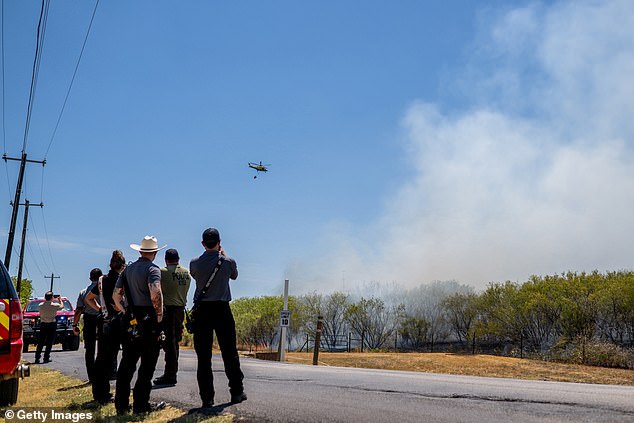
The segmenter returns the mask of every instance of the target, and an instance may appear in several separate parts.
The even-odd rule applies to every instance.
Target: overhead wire
[[[30,273],[28,269],[28,267],[25,262],[23,265],[24,274],[25,273],[27,277],[27,279],[28,279],[32,281],[33,280],[30,275]]]
[[[26,244],[27,250],[29,253],[31,258],[37,269],[39,273],[39,274],[44,275],[44,274],[40,268],[33,252],[32,248],[30,244],[29,237],[27,237],[25,244]]]
[[[22,149],[22,153],[26,154],[26,147],[28,136],[36,89],[45,37],[50,0],[42,0],[42,4],[38,24],[36,39],[36,49],[32,72],[27,112]],[[39,270],[39,266],[36,261],[27,238],[25,242],[31,252],[32,259]],[[26,187],[25,189],[25,197],[26,195]]]
[[[5,57],[4,34],[4,19],[5,15],[4,10],[4,0],[0,0],[1,2],[1,19],[0,42],[0,46],[2,53],[1,57],[2,63],[1,69],[2,89],[2,127],[3,149],[4,154],[8,153],[7,152],[6,145],[6,125],[5,102]],[[7,193],[9,197],[9,203],[11,200],[11,187],[9,179],[8,163],[5,159],[5,169],[7,177],[8,190]]]
[[[78,70],[83,54],[86,45],[93,23],[100,0],[97,0],[95,4],[88,28],[85,36],[79,56],[67,91],[63,104],[50,140],[44,157],[46,159],[47,156],[52,144],[60,123],[63,114]]]
[[[22,148],[22,153],[25,153],[28,140],[31,121],[37,86],[47,24],[48,15],[50,6],[50,0],[42,0],[40,15],[37,28],[36,45],[36,49],[32,72],[27,111]],[[94,20],[100,0],[97,0],[95,4],[78,59],[53,132],[45,153],[44,161],[49,152],[59,126],[72,89]],[[4,0],[2,0],[2,32],[1,36],[2,58],[2,92],[3,146],[6,155],[5,104],[5,71],[4,26]],[[56,271],[53,258],[44,214],[42,209],[42,216],[47,243],[53,269]],[[27,238],[27,246],[37,268],[41,272],[33,253],[30,243]],[[10,194],[11,190],[9,179],[8,166],[5,160],[9,198],[11,200]],[[41,254],[46,265],[46,261],[37,234],[34,233]],[[44,175],[42,170],[42,180],[40,194],[41,202],[43,198]]]
[[[30,221],[30,227],[29,227],[35,239],[38,250],[45,266],[49,269],[53,267],[49,265],[43,251],[41,243],[36,229],[35,220],[31,218]]]
[[[2,51],[2,66],[1,70],[2,86],[2,123],[3,143],[4,153],[6,153],[6,147],[5,112],[5,58],[4,35],[4,0],[1,0],[1,20],[0,43],[0,47]]]
[[[58,117],[44,156],[45,161],[47,157],[56,135],[58,129],[66,107],[72,88],[74,84],[87,42],[89,36],[92,28],[100,0],[96,0],[90,20],[74,70]],[[42,216],[47,246],[53,270],[58,273],[54,261],[48,233],[44,211],[42,206]],[[44,171],[42,168],[41,197],[41,201],[43,204]]]
[[[12,247],[13,253],[17,256],[19,256],[19,252],[16,246],[17,245],[13,245],[13,249]],[[17,263],[13,263],[15,264],[13,265],[15,269],[15,274],[17,274],[18,265]]]
[[[47,227],[45,218],[44,215],[43,208],[44,207],[40,208],[42,212],[42,216],[45,234],[48,249],[52,267],[55,273],[59,273],[56,268],[54,258],[53,260],[52,250],[50,244]]]
[[[57,271],[53,257],[47,228],[46,223],[44,211],[44,207],[40,207],[45,236],[48,251],[51,262],[51,266],[57,274]],[[44,167],[42,167],[41,191],[40,203],[43,204],[43,198],[44,176]]]
[[[44,43],[44,39],[46,30],[49,6],[50,6],[50,0],[42,0],[42,3],[38,25],[36,40],[37,38],[35,57],[33,65],[27,112],[23,141],[22,152],[25,153],[27,144],[33,107],[34,103],[38,77]]]
[[[2,75],[2,119],[3,141],[4,151],[6,154],[6,142],[5,119],[5,64],[4,31],[4,0],[1,0],[1,19],[0,42],[0,46],[2,53],[2,67],[1,71]]]

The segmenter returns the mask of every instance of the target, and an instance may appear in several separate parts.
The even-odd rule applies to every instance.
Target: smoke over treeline
[[[324,230],[323,245],[328,245],[327,253],[299,260],[289,266],[287,276],[302,285],[298,290],[354,290],[371,281],[412,287],[438,280],[455,280],[482,290],[489,282],[525,281],[532,275],[556,274],[568,271],[611,271],[631,268],[632,249],[629,236],[634,230],[634,156],[633,151],[634,113],[634,9],[628,1],[591,2],[575,1],[544,6],[535,4],[498,15],[481,15],[481,32],[463,69],[444,76],[445,91],[467,100],[459,109],[449,101],[416,100],[406,108],[401,123],[403,139],[395,148],[402,148],[411,175],[396,191],[386,195],[380,219],[368,226],[338,223]]]

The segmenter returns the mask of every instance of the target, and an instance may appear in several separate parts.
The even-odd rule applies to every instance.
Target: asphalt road
[[[299,365],[248,359],[241,359],[248,401],[237,405],[228,404],[229,394],[221,360],[215,356],[213,362],[216,393],[214,414],[231,413],[248,422],[441,422],[484,422],[488,423],[533,422],[634,422],[634,387],[488,378],[410,372]],[[191,409],[200,406],[196,380],[196,357],[194,351],[181,351],[179,381],[177,386],[152,390],[152,400],[164,400],[178,408]],[[53,362],[45,365],[86,381],[86,373],[83,361],[83,348],[75,352],[62,352],[55,348],[52,356]],[[162,374],[163,360],[161,355],[155,376]],[[33,361],[33,352],[25,353],[25,359]]]

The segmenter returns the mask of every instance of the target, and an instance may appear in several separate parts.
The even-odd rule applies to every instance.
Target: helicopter
[[[268,166],[270,166],[270,164],[265,164],[263,165],[261,161],[259,163],[255,163],[251,162],[248,163],[249,168],[255,169],[256,171],[256,175],[252,178],[257,179],[257,173],[262,172],[267,172],[268,170]]]

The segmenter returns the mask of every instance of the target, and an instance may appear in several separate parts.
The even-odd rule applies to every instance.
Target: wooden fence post
[[[313,354],[313,365],[318,365],[318,358],[320,346],[322,329],[323,323],[323,316],[318,316],[318,319],[316,332],[314,349]]]

